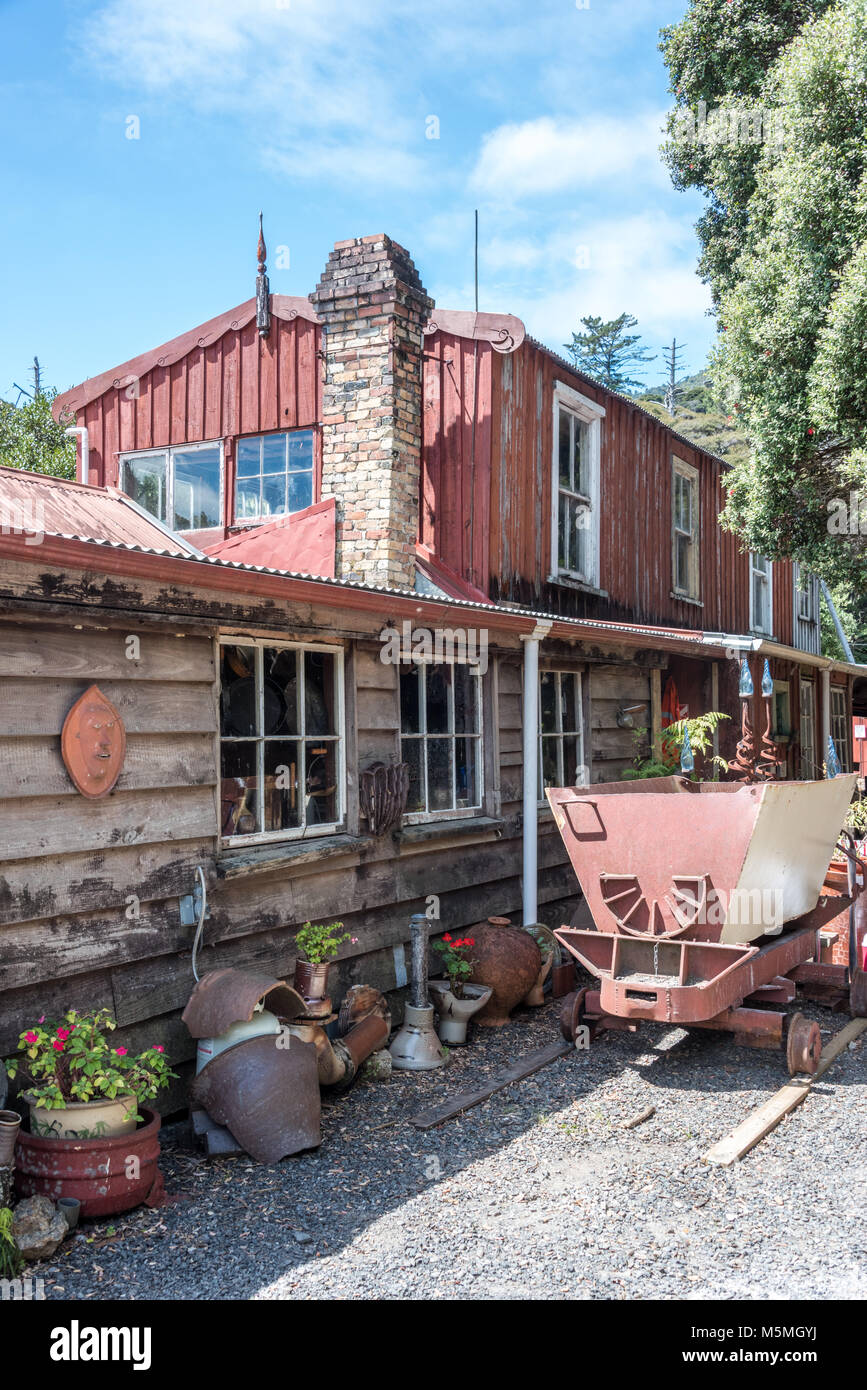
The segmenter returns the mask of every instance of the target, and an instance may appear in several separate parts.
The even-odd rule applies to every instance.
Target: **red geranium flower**
[[[446,933],[442,939],[446,942],[451,942],[452,939],[450,934]]]
[[[63,1051],[65,1045],[63,1041],[59,1041],[55,1040],[52,1045],[54,1050],[59,1051]]]

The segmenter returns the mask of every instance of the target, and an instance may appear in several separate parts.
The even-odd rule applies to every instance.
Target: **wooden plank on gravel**
[[[789,1082],[735,1129],[732,1133],[716,1144],[704,1155],[704,1161],[715,1165],[728,1166],[740,1159],[778,1125],[783,1118],[805,1100],[813,1083],[828,1069],[833,1062],[867,1027],[867,1019],[854,1019],[836,1034],[823,1050],[818,1068],[812,1077],[806,1076]]]
[[[505,1071],[477,1090],[464,1092],[437,1106],[430,1107],[409,1118],[416,1129],[428,1130],[477,1105],[508,1085],[534,1074],[553,1061],[574,1050],[574,1043],[559,1041],[528,1054]]]

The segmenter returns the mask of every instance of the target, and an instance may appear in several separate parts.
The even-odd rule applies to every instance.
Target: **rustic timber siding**
[[[721,529],[717,521],[725,503],[726,469],[711,455],[675,437],[662,422],[591,382],[527,339],[513,354],[498,354],[491,346],[439,331],[426,343],[423,470],[420,497],[420,538],[445,563],[497,600],[516,602],[569,616],[631,620],[713,631],[749,631],[749,558],[736,538]],[[600,573],[601,596],[567,584],[550,583],[554,387],[559,379],[605,408],[601,431]],[[697,469],[700,476],[700,604],[672,597],[671,480],[673,455]],[[792,641],[792,565],[786,560],[774,565],[774,635],[787,644]]]
[[[274,317],[268,338],[259,337],[254,319],[238,330],[228,330],[210,346],[196,347],[170,366],[156,365],[133,383],[111,388],[77,412],[77,424],[88,427],[91,479],[101,485],[118,485],[118,455],[122,452],[219,439],[226,441],[226,497],[230,497],[233,472],[232,440],[239,435],[316,425],[321,419],[321,368],[318,356],[321,332],[319,325],[301,317],[288,321]]]
[[[491,649],[486,688],[486,798],[484,819],[405,827],[398,836],[369,837],[358,820],[357,771],[376,759],[393,760],[399,747],[396,669],[378,660],[380,617],[164,586],[86,572],[50,573],[10,560],[0,574],[0,773],[2,780],[0,891],[0,1054],[10,1054],[22,1028],[35,1017],[70,1007],[109,1006],[120,1024],[118,1039],[135,1048],[164,1041],[172,1063],[187,1066],[195,1050],[179,1017],[192,985],[190,954],[193,929],[180,923],[178,897],[192,891],[197,863],[206,870],[211,914],[205,928],[201,970],[224,964],[261,966],[283,977],[293,973],[295,930],[306,920],[342,920],[358,941],[337,968],[337,996],[354,981],[395,989],[395,947],[407,942],[409,918],[432,893],[440,897],[443,928],[463,929],[495,912],[521,918],[520,646],[514,637]],[[217,838],[215,642],[219,632],[239,631],[293,641],[322,636],[341,642],[347,655],[348,834],[341,841],[286,843],[287,854],[276,864],[238,848],[222,853]],[[71,705],[94,680],[114,702],[127,723],[128,757],[117,786],[105,800],[87,801],[70,784],[59,754],[60,728]],[[540,837],[540,917],[556,925],[570,918],[577,890],[557,830],[543,819]],[[183,1084],[177,1083],[161,1103],[166,1111],[184,1103]],[[128,636],[140,638],[139,659],[126,659]],[[135,894],[140,912],[128,915]]]

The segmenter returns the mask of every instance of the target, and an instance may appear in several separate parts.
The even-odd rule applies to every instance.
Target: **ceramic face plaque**
[[[114,787],[123,766],[126,748],[125,728],[117,710],[94,683],[73,705],[64,722],[61,739],[62,758],[76,788],[86,797],[97,798],[106,794]]]

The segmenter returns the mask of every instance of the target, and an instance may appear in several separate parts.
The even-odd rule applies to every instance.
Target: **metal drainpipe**
[[[80,441],[80,451],[77,463],[77,481],[89,484],[89,448],[88,427],[66,427],[65,434],[78,437]]]
[[[845,658],[850,664],[854,664],[855,659],[827,585],[824,580],[820,580],[820,585],[839,640],[843,649]]]
[[[537,923],[538,899],[538,874],[537,861],[538,839],[538,679],[539,643],[550,631],[553,620],[544,620],[537,623],[532,633],[520,636],[524,646],[523,677],[523,869],[522,914],[524,926]]]
[[[820,767],[827,762],[829,741],[831,734],[830,703],[830,668],[826,668],[821,671],[822,695],[822,744],[820,756],[816,760]]]

